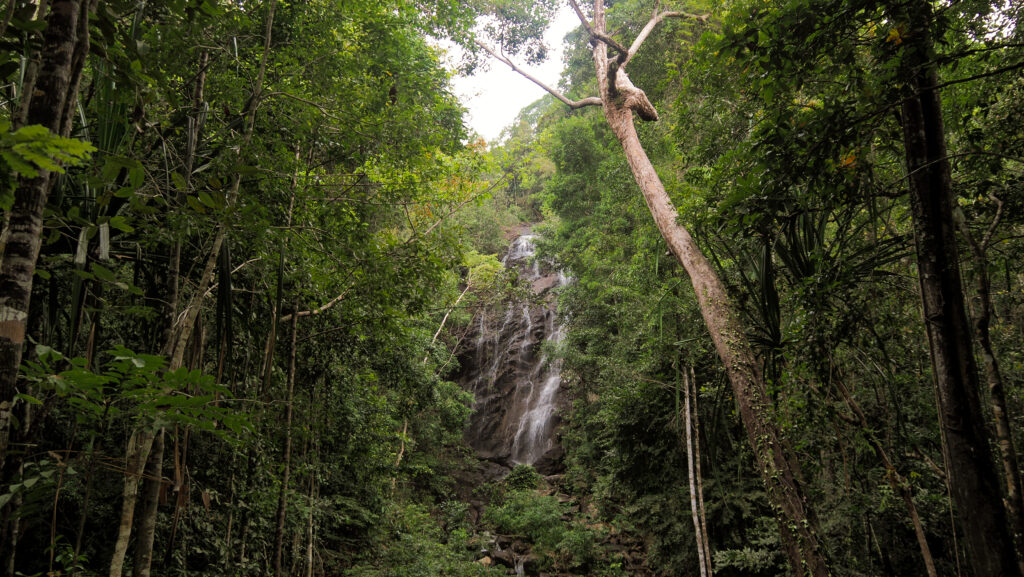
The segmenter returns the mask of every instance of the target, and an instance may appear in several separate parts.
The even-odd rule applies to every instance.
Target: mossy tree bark
[[[50,171],[41,170],[35,178],[22,177],[18,181],[9,215],[8,237],[0,262],[0,470],[3,469],[8,450],[12,418],[17,390],[17,381],[24,345],[33,280],[41,244],[44,211],[54,180]],[[32,90],[24,94],[23,105],[27,125],[42,125],[58,136],[71,127],[65,116],[72,108],[67,104],[77,98],[78,80],[89,48],[88,25],[82,25],[82,18],[87,22],[91,2],[84,0],[53,0],[50,10],[40,57],[38,77]]]

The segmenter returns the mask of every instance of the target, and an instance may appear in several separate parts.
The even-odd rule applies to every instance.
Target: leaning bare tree
[[[592,18],[588,19],[575,0],[569,1],[590,37],[599,95],[573,101],[532,76],[498,51],[478,42],[481,48],[573,109],[601,105],[605,117],[621,145],[636,181],[659,230],[674,255],[689,275],[705,322],[727,374],[770,501],[777,513],[782,541],[794,574],[818,577],[829,574],[825,553],[816,532],[816,523],[810,511],[799,481],[800,475],[796,461],[787,458],[784,441],[775,421],[773,409],[758,360],[749,342],[737,308],[728,295],[723,283],[686,228],[678,222],[678,214],[639,139],[633,121],[634,114],[644,121],[658,121],[658,113],[643,91],[632,84],[625,68],[658,24],[669,18],[706,20],[709,16],[673,11],[656,11],[628,48],[608,34],[603,0],[594,0]]]

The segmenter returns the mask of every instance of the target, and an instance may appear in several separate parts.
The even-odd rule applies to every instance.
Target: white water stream
[[[502,262],[509,269],[517,272],[519,285],[531,287],[537,298],[513,301],[503,310],[494,310],[480,315],[472,364],[467,366],[467,386],[472,389],[477,400],[469,435],[471,444],[482,454],[495,458],[506,458],[515,463],[534,464],[556,445],[555,433],[561,381],[561,361],[549,358],[548,352],[562,340],[564,330],[557,319],[552,290],[567,283],[570,279],[560,272],[553,271],[535,258],[535,236],[527,234],[519,237],[512,243]]]

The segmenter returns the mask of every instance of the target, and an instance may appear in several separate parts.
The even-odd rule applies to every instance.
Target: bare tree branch
[[[602,105],[601,99],[597,97],[589,97],[573,102],[556,90],[550,87],[515,64],[509,59],[497,53],[492,49],[476,39],[475,43],[491,55],[491,56],[505,64],[521,75],[546,91],[568,106],[572,109],[577,109],[588,106],[598,106]]]
[[[260,95],[260,101],[267,100],[275,96],[283,96],[311,106],[320,111],[325,117],[342,122],[350,122],[333,114],[323,105],[308,99],[283,91],[275,91],[273,92],[268,92]]]
[[[992,194],[988,194],[988,198],[997,204],[997,211],[995,216],[982,240],[980,245],[983,250],[987,250],[991,244],[991,241],[995,232],[999,225],[1003,214],[1004,204],[999,198]]]
[[[698,20],[702,22],[707,22],[710,17],[710,14],[693,14],[684,12],[672,11],[665,11],[657,14],[650,19],[635,39],[623,58],[621,51],[619,58],[621,66],[625,66],[633,57],[656,26],[666,18],[686,18]]]
[[[955,79],[939,83],[931,87],[922,87],[922,90],[936,90],[957,84],[969,82],[980,79],[997,75],[1019,69],[1024,67],[1024,61],[1022,61],[1002,67],[994,69],[981,73],[963,78]]]
[[[286,322],[291,321],[293,317],[301,317],[318,315],[322,313],[343,301],[353,286],[348,286],[343,292],[326,303],[315,309],[295,312],[295,313],[282,316],[279,320],[279,322]]]
[[[575,0],[568,0],[583,25],[586,29],[591,38],[595,39],[604,43],[617,52],[620,61],[626,58],[628,51],[624,46],[614,39],[603,32],[594,28],[586,18],[578,4]]]
[[[614,39],[607,35],[597,31],[594,31],[590,33],[592,37],[606,44],[611,48],[616,51],[618,55],[617,58],[620,62],[626,61],[628,56],[628,51],[624,46]]]
[[[577,15],[583,26],[587,29],[588,33],[592,33],[593,27],[584,14],[578,4],[575,0],[569,0],[569,2],[572,7]]]

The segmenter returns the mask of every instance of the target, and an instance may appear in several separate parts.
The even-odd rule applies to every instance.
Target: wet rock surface
[[[566,282],[566,277],[535,259],[534,235],[524,234],[513,241],[503,260],[505,266],[518,274],[518,283],[531,289],[534,297],[504,304],[504,308],[486,310],[478,314],[473,331],[468,338],[473,345],[461,354],[458,382],[475,396],[474,413],[465,437],[481,459],[492,465],[510,468],[519,462],[533,465],[542,462],[546,471],[558,472],[561,455],[556,436],[559,410],[565,403],[560,387],[561,377],[560,362],[549,358],[545,345],[552,346],[561,340],[562,332],[556,313],[555,289]]]
[[[558,440],[559,417],[568,400],[562,391],[560,362],[550,359],[551,349],[561,340],[563,331],[556,315],[556,291],[568,281],[564,275],[534,258],[534,236],[524,233],[513,240],[502,262],[518,275],[517,283],[529,296],[478,313],[459,358],[461,368],[456,380],[475,396],[474,411],[465,438],[476,453],[476,465],[455,474],[457,497],[469,505],[468,522],[480,531],[471,544],[476,562],[509,575],[544,577],[574,577],[592,574],[598,567],[616,564],[628,575],[654,577],[646,561],[647,544],[601,520],[596,508],[589,498],[573,496],[571,484],[565,481],[565,452]],[[501,482],[517,464],[531,464],[542,479],[534,490],[537,496],[557,503],[564,532],[573,531],[593,539],[593,551],[584,559],[560,545],[537,546],[526,534],[501,534],[486,518],[485,511],[491,506],[500,506],[509,489]]]
[[[533,463],[535,469],[539,474],[547,476],[565,473],[565,467],[564,462],[565,452],[561,445],[555,445],[541,456],[540,458]]]

